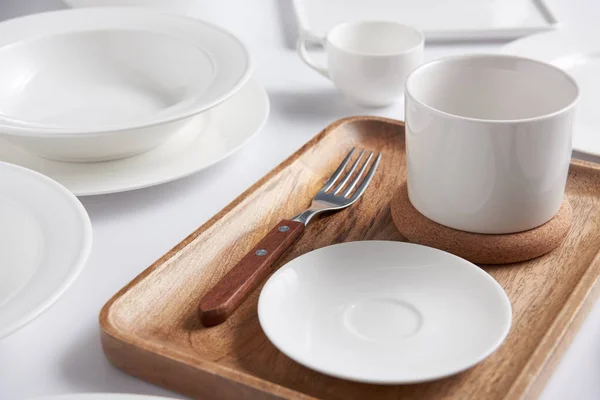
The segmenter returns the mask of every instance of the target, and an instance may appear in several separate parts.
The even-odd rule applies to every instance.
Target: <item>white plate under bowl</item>
[[[83,206],[68,190],[51,179],[36,172],[0,161],[0,338],[6,336],[31,321],[54,303],[76,278],[84,265],[90,253],[92,242],[92,232],[90,220]]]
[[[487,273],[472,263],[440,250],[408,243],[381,241],[362,241],[335,245],[313,251],[293,260],[273,274],[264,287],[259,297],[258,314],[262,329],[273,344],[288,357],[309,368],[342,379],[379,384],[401,384],[423,382],[448,376],[470,368],[487,357],[500,346],[510,329],[512,314],[510,301],[501,286]]]
[[[208,111],[192,118],[184,125],[173,133],[173,137],[156,149],[131,157],[112,161],[93,163],[72,163],[48,160],[35,156],[4,140],[0,140],[0,161],[6,161],[38,171],[56,180],[77,195],[93,195],[127,191],[151,186],[175,180],[192,174],[208,167],[226,158],[240,148],[260,130],[266,121],[269,113],[269,99],[263,87],[252,78],[235,94],[223,103]]]
[[[577,82],[581,92],[574,129],[573,144],[573,149],[584,154],[600,157],[600,117],[597,111],[598,104],[600,104],[600,28],[596,26],[566,28],[552,32],[538,34],[512,42],[503,47],[503,53],[525,57],[549,63],[561,68],[572,76]]]

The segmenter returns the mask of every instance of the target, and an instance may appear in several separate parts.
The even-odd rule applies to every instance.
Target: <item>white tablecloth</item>
[[[82,198],[93,224],[94,244],[88,265],[69,291],[46,313],[16,333],[0,341],[0,400],[19,400],[41,395],[86,392],[123,392],[151,394],[182,398],[176,394],[128,376],[111,366],[104,357],[99,344],[98,312],[107,299],[153,262],[332,121],[348,115],[375,113],[349,104],[337,94],[327,81],[303,65],[288,45],[286,32],[295,27],[285,0],[198,0],[194,9],[195,16],[212,21],[232,30],[247,42],[256,60],[256,78],[267,88],[273,109],[266,127],[248,146],[218,166],[177,182],[128,193]],[[599,400],[600,394],[600,302],[588,318],[542,395],[543,400],[558,399]],[[566,25],[600,21],[600,3],[596,0],[548,0],[558,16]],[[1,0],[0,5],[0,20],[35,12],[65,7],[59,0]],[[496,50],[501,44],[464,44],[427,47],[426,59],[466,52]],[[376,113],[401,119],[403,115],[402,105]]]

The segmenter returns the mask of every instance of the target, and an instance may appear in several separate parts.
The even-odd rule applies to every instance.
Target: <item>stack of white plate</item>
[[[56,179],[79,196],[135,189],[176,179],[198,171],[222,159],[244,144],[265,122],[269,109],[267,94],[251,77],[252,65],[248,50],[238,38],[221,28],[199,20],[143,8],[104,7],[66,10],[32,15],[0,23],[0,159],[36,170]]]

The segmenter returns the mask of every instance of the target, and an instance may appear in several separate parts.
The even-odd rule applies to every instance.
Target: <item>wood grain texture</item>
[[[391,200],[390,207],[393,221],[401,234],[411,242],[440,249],[479,264],[504,264],[525,261],[545,254],[559,246],[568,235],[572,221],[572,210],[566,196],[557,214],[548,222],[536,228],[521,232],[509,234],[481,234],[462,231],[441,225],[429,219],[423,215],[411,204],[408,193],[408,186],[405,182],[400,186]]]
[[[566,193],[573,211],[572,229],[566,239],[558,248],[544,256],[521,263],[483,267],[505,288],[513,307],[513,325],[507,339],[497,351],[480,364],[460,374],[430,383],[400,386],[380,386],[343,381],[306,369],[279,352],[262,333],[256,314],[259,289],[255,290],[225,323],[209,328],[202,327],[197,314],[197,304],[204,294],[266,234],[270,226],[306,208],[310,199],[353,146],[383,151],[383,157],[373,181],[361,200],[350,208],[312,222],[295,246],[275,264],[276,268],[306,252],[335,243],[359,240],[404,240],[393,224],[390,213],[390,201],[395,191],[406,179],[403,123],[374,117],[355,117],[336,122],[327,128],[127,285],[106,304],[100,315],[102,345],[108,359],[127,373],[198,399],[272,399],[276,398],[371,399],[502,399],[536,398],[599,291],[598,287],[600,238],[600,166],[579,161],[572,161]]]
[[[296,221],[282,220],[239,261],[201,300],[199,306],[199,317],[203,325],[207,327],[218,325],[226,320],[239,306],[243,301],[265,278],[272,269],[275,263],[301,235],[305,228],[304,224]]]

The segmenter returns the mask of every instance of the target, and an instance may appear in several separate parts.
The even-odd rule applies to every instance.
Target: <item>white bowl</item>
[[[0,121],[13,123],[30,124],[40,127],[47,126],[62,129],[103,129],[137,124],[141,121],[152,121],[165,118],[167,114],[179,111],[191,102],[211,84],[214,78],[211,61],[200,48],[189,42],[182,41],[165,34],[148,31],[106,30],[72,32],[20,42],[0,49],[0,85],[3,89],[0,93]]]
[[[259,297],[258,314],[262,329],[275,346],[293,360],[319,372],[344,379],[377,384],[400,384],[422,382],[449,376],[469,368],[486,358],[503,342],[511,326],[511,304],[502,287],[487,273],[472,263],[440,250],[407,243],[379,241],[364,241],[334,245],[314,251],[293,260],[273,274],[264,287]]]
[[[236,92],[250,77],[251,62],[247,49],[237,38],[222,29],[198,20],[142,8],[91,8],[45,13],[20,18],[0,24],[0,103],[0,133],[17,144],[42,157],[67,161],[98,161],[125,157],[149,150],[162,143],[192,116],[216,106]]]

